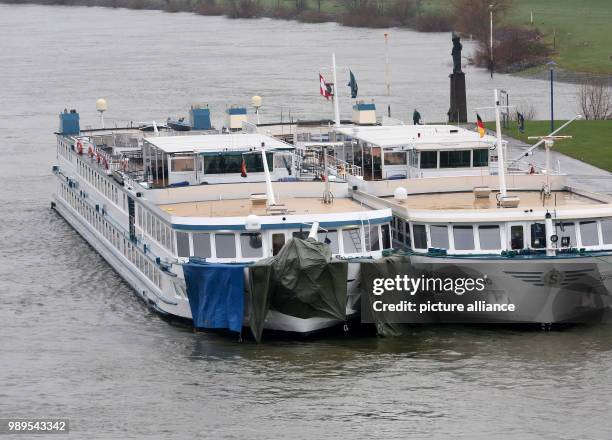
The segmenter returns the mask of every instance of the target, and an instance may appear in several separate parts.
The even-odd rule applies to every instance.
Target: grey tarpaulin
[[[288,241],[276,256],[262,260],[249,267],[250,325],[256,340],[260,341],[264,319],[269,309],[300,318],[323,317],[345,320],[346,316],[348,261],[333,259],[328,245],[311,239],[303,240],[294,237]]]

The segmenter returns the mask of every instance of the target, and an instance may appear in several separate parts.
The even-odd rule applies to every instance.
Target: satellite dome
[[[394,198],[397,200],[402,201],[407,199],[407,190],[403,187],[399,187],[394,190]]]
[[[251,102],[253,106],[253,107],[258,108],[262,106],[262,97],[257,95],[256,95],[251,98]]]
[[[103,112],[107,110],[107,103],[105,99],[103,98],[101,98],[96,101],[96,110],[100,112]]]

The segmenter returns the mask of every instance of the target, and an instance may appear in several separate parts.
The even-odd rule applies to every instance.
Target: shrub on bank
[[[545,43],[539,30],[518,26],[506,26],[500,28],[495,32],[494,39],[494,71],[499,72],[508,73],[523,70],[527,68],[542,64],[548,60],[552,54],[550,46]],[[490,47],[489,42],[481,40],[475,53],[472,59],[473,64],[479,67],[490,67]]]

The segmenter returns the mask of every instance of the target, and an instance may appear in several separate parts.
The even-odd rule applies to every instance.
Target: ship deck
[[[226,200],[218,200],[165,204],[158,205],[160,209],[173,216],[186,217],[232,217],[247,216],[252,214],[260,216],[272,215],[272,210],[268,210],[265,203],[254,204],[250,199],[228,199]],[[278,207],[273,212],[279,214],[336,214],[365,211],[371,211],[372,209],[354,200],[346,198],[336,199],[330,204],[324,204],[322,198],[306,197],[296,197],[277,200]]]
[[[383,197],[386,201],[405,208],[412,209],[441,210],[448,210],[497,209],[497,192],[492,192],[488,198],[475,198],[474,192],[463,192],[434,193],[424,194],[410,194],[405,201],[396,201],[393,196]],[[569,191],[554,191],[549,198],[543,199],[539,191],[508,191],[508,196],[517,196],[520,200],[518,209],[554,208],[601,205],[606,202]]]

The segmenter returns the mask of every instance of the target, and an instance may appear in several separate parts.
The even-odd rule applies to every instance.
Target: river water
[[[500,329],[453,327],[417,328],[401,339],[337,337],[313,341],[268,341],[258,346],[204,333],[195,334],[165,323],[145,307],[106,263],[49,207],[53,181],[49,167],[54,163],[57,113],[65,107],[79,109],[85,125],[95,125],[94,99],[104,97],[110,102],[106,120],[162,120],[169,115],[185,114],[191,102],[209,103],[218,121],[227,103],[246,104],[254,93],[264,96],[263,117],[273,121],[281,116],[317,117],[331,108],[318,94],[317,72],[329,64],[329,51],[336,50],[343,82],[349,66],[357,75],[361,92],[384,107],[390,102],[394,116],[407,118],[416,106],[428,121],[442,120],[448,106],[449,36],[393,30],[390,48],[392,97],[384,97],[384,45],[381,31],[267,20],[241,21],[148,11],[0,5],[0,268],[0,417],[69,417],[72,437],[93,439],[188,438],[495,438],[606,439],[612,430],[612,326],[604,325],[577,327],[550,333]],[[508,89],[514,103],[530,98],[543,117],[547,107],[548,83],[499,75],[492,82],[486,72],[466,67],[470,108],[490,105],[492,85]],[[569,116],[574,110],[575,86],[557,84],[558,115]],[[348,116],[347,99],[342,112]]]

